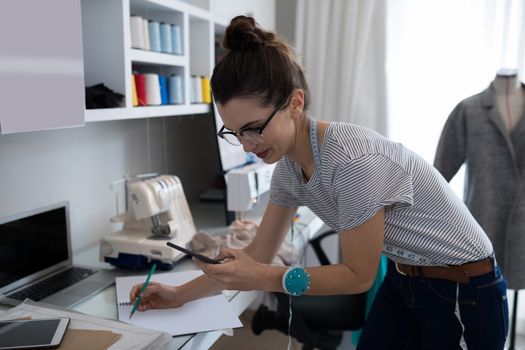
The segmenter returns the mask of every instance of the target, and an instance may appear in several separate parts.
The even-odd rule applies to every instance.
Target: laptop
[[[114,283],[116,275],[110,270],[98,269],[72,264],[71,236],[69,220],[69,203],[65,201],[0,219],[0,302],[9,305],[16,305],[22,302],[27,298],[37,301],[67,307],[73,306]]]

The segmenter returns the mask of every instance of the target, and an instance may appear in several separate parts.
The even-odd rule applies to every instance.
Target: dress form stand
[[[498,71],[493,83],[496,99],[496,105],[509,133],[509,135],[523,114],[525,105],[525,90],[522,86],[516,69],[502,69]],[[515,288],[512,309],[512,317],[510,327],[509,350],[515,350],[515,343],[518,299],[519,290]]]
[[[515,350],[515,340],[516,326],[517,312],[518,298],[518,294],[519,290],[515,289],[517,290],[514,290],[514,297],[512,311],[512,318],[510,326],[510,331],[509,346],[508,350]]]

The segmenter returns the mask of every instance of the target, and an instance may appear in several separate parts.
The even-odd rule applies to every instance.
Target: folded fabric
[[[103,108],[124,107],[124,95],[119,93],[115,92],[101,83],[85,88],[85,98],[86,108],[89,109]]]
[[[235,220],[230,226],[227,234],[219,236],[212,236],[205,232],[199,232],[195,234],[191,242],[191,249],[199,253],[212,258],[216,257],[219,253],[221,247],[227,247],[237,249],[241,249],[247,246],[252,241],[255,236],[258,226],[255,222],[249,221],[243,221]],[[280,247],[276,256],[272,262],[272,265],[288,266],[295,262],[293,257],[291,244],[285,241]]]

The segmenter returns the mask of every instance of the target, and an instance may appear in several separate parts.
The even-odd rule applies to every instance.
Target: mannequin
[[[500,69],[497,73],[495,78],[492,83],[495,94],[496,104],[498,111],[510,133],[522,117],[525,105],[525,89],[522,87],[519,79],[517,70],[509,69]]]
[[[451,113],[443,129],[435,156],[434,165],[448,182],[452,179],[464,162],[467,166],[464,197],[465,203],[491,240],[498,259],[498,264],[508,282],[508,288],[514,290],[514,300],[510,333],[510,349],[514,349],[515,331],[518,290],[525,288],[525,257],[523,253],[525,249],[525,121],[523,117],[525,110],[525,85],[521,84],[517,69],[502,69],[497,72],[489,87],[480,93],[469,97],[460,102]]]

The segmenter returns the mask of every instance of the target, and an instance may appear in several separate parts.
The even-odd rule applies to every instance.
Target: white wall
[[[295,34],[296,20],[297,0],[279,0],[275,5],[275,29],[278,34],[293,44],[295,41],[296,32]]]
[[[217,156],[213,141],[213,128],[211,115],[167,118],[164,125],[163,118],[151,119],[149,123],[150,146],[148,148],[146,119],[122,121],[91,123],[84,127],[67,129],[4,135],[0,135],[0,217],[65,200],[70,201],[70,208],[73,250],[78,250],[97,243],[100,237],[112,230],[109,220],[116,212],[115,193],[110,187],[110,183],[126,174],[136,175],[140,173],[155,172],[179,175],[189,200],[212,184],[216,176]],[[122,210],[124,197],[122,188],[119,188]]]
[[[99,237],[110,229],[108,218],[114,213],[115,201],[109,189],[109,183],[127,173],[135,173],[147,170],[147,160],[145,142],[145,121],[114,122],[91,124],[77,128],[7,135],[0,135],[0,217],[63,200],[69,200],[73,239],[73,250],[97,241]]]
[[[276,0],[253,0],[249,1],[243,0],[213,0],[211,4],[212,8],[211,10],[217,15],[225,18],[230,19],[238,15],[244,15],[253,16],[263,29],[270,30],[275,30],[275,12]]]

